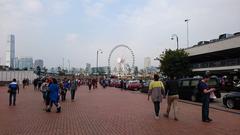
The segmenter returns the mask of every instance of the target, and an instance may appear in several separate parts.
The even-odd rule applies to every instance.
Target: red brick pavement
[[[206,134],[211,135],[240,135],[240,115],[225,112],[211,109],[210,114],[214,121],[211,123],[205,123],[201,122],[201,109],[200,107],[179,102],[179,117],[180,121],[176,122],[172,118],[168,119],[161,116],[159,120],[155,120],[153,116],[153,106],[151,102],[147,100],[146,95],[134,92],[127,91],[121,92],[119,89],[111,88],[104,89],[100,88],[89,93],[86,86],[81,86],[76,93],[76,101],[72,102],[69,100],[70,96],[68,91],[67,101],[62,103],[62,113],[58,114],[54,112],[55,107],[50,114],[43,111],[43,104],[41,94],[40,92],[33,91],[31,87],[20,91],[20,93],[17,97],[17,106],[13,107],[8,107],[8,96],[6,88],[0,87],[0,135],[188,135],[192,134],[197,135],[202,135]],[[165,100],[161,107],[161,113],[162,115],[166,108]]]

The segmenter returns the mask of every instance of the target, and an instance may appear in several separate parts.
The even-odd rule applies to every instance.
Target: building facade
[[[211,43],[209,43],[201,45],[196,45],[192,47],[185,49],[185,51],[189,53],[189,60],[192,65],[192,71],[196,73],[201,73],[210,72],[216,74],[223,75],[227,75],[238,76],[239,78],[240,62],[240,35],[235,35],[228,38],[223,39],[219,39]]]
[[[39,66],[42,70],[44,66],[44,61],[41,59],[36,59],[34,62],[34,67],[35,69]]]
[[[144,67],[145,69],[151,66],[151,58],[149,57],[145,57],[144,60]]]
[[[14,60],[15,62],[15,35],[11,34],[8,39],[8,43],[6,53],[6,65],[11,68],[15,68],[14,65],[15,65]]]
[[[33,67],[33,58],[29,57],[25,57],[18,59],[18,61],[19,65],[18,63],[19,67],[17,68],[22,69],[32,69]]]

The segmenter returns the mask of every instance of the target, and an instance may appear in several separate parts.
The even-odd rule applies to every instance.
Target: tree
[[[182,77],[190,74],[191,70],[189,61],[188,60],[188,53],[183,50],[184,49],[180,49],[174,50],[168,49],[167,51],[166,49],[160,57],[160,60],[161,64],[160,69],[163,73],[164,75],[171,76]]]

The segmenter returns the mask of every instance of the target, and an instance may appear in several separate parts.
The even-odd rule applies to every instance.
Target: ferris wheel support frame
[[[128,46],[123,44],[121,44],[116,46],[111,50],[111,51],[108,58],[108,69],[109,67],[108,71],[108,75],[112,74],[111,73],[111,64],[110,60],[111,62],[111,57],[114,51],[118,49],[119,48],[124,47],[122,48],[127,48],[130,52],[132,56],[133,60],[132,65],[132,72],[134,70],[135,64],[135,56],[132,49]]]

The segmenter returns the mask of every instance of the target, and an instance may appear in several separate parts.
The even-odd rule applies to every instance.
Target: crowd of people
[[[66,100],[66,95],[68,91],[70,91],[71,99],[72,103],[75,98],[75,93],[79,85],[84,85],[88,86],[90,92],[92,88],[95,89],[98,87],[98,79],[96,78],[77,79],[74,77],[71,79],[64,78],[63,80],[50,77],[46,77],[42,79],[38,78],[33,81],[34,90],[38,90],[42,92],[42,97],[44,101],[45,105],[44,111],[48,112],[52,112],[51,111],[52,106],[55,105],[57,109],[57,113],[61,113],[61,108],[60,101],[65,102]],[[178,93],[178,82],[175,76],[170,76],[170,78],[166,81],[165,85],[159,79],[159,75],[155,74],[152,81],[149,86],[148,95],[148,101],[151,96],[154,107],[155,115],[155,119],[159,119],[160,113],[160,105],[163,99],[167,97],[167,107],[166,112],[163,116],[168,118],[171,110],[171,106],[173,106],[174,116],[174,120],[178,121],[178,114],[177,103],[179,98]],[[210,122],[213,120],[209,116],[209,105],[210,93],[216,90],[213,88],[209,88],[207,83],[210,77],[206,74],[198,84],[198,89],[201,93],[203,98],[202,99],[202,122]],[[14,107],[16,104],[16,94],[19,93],[19,87],[15,78],[13,81],[9,85],[9,106],[13,105]],[[109,80],[107,79],[100,79],[100,84],[104,87],[108,86]],[[124,82],[121,82],[122,87]]]

